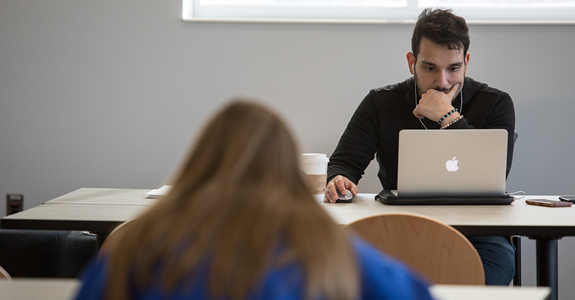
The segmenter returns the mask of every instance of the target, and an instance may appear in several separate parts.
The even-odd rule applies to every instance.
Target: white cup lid
[[[303,153],[305,154],[301,154],[300,159],[301,161],[306,162],[329,162],[329,159],[326,154],[320,153]]]

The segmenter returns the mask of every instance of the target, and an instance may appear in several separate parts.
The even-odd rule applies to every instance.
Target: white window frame
[[[183,21],[202,22],[206,21],[227,22],[279,22],[302,23],[391,23],[395,24],[408,23],[414,23],[423,8],[418,7],[418,0],[407,0],[407,7],[353,6],[330,7],[326,6],[287,6],[277,7],[261,5],[237,6],[201,7],[198,3],[202,0],[182,0],[182,17]],[[465,18],[468,24],[575,24],[575,5],[571,7],[533,7],[527,8],[505,7],[476,7],[472,8],[458,7],[450,7],[454,13]]]

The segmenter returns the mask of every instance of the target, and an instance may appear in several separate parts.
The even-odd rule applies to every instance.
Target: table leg
[[[513,279],[513,285],[516,286],[521,286],[522,284],[522,268],[521,255],[522,251],[521,246],[521,237],[519,236],[512,236],[512,242],[516,249],[515,254],[515,271],[516,273]]]
[[[550,300],[557,300],[558,298],[558,237],[547,237],[543,238],[536,238],[537,273],[537,286],[547,286],[551,288]]]

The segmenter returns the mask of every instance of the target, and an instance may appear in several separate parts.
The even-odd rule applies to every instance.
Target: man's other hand
[[[358,189],[356,185],[346,177],[338,175],[327,184],[324,196],[324,202],[327,203],[329,202],[334,203],[338,200],[337,189],[344,195],[346,190],[350,190],[354,197],[358,194]]]

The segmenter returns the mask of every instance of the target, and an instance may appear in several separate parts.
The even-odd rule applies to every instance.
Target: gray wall
[[[302,151],[331,153],[353,111],[370,88],[400,81],[409,76],[405,55],[409,50],[412,25],[186,23],[181,20],[181,0],[114,1],[60,0],[0,0],[0,194],[24,193],[26,209],[81,187],[155,188],[165,183],[186,152],[192,138],[206,118],[231,96],[240,95],[257,97],[281,113],[291,125],[300,142]],[[572,25],[472,25],[469,76],[509,92],[515,102],[519,137],[508,183],[508,191],[523,190],[530,194],[575,194],[572,172],[575,167],[571,152],[575,146],[572,96],[575,73],[575,31]],[[575,257],[568,255],[575,244],[571,237],[560,240],[560,298],[569,299],[575,295],[572,279],[575,274]],[[534,285],[534,242],[524,238],[524,276],[527,284]],[[362,192],[378,192],[380,188],[373,163],[359,186]],[[3,201],[0,214],[4,215]]]

